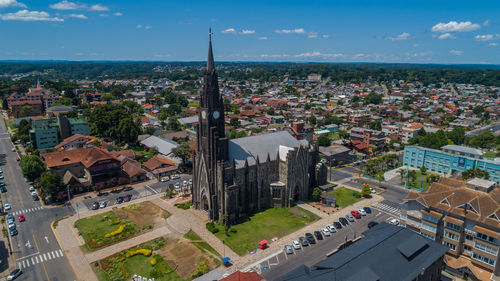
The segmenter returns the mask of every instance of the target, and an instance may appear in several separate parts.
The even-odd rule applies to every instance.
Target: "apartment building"
[[[405,122],[402,127],[401,127],[400,134],[399,134],[403,143],[408,143],[409,140],[414,137],[418,135],[418,132],[425,126],[421,123],[413,122]]]
[[[369,150],[377,149],[381,149],[385,146],[386,138],[384,133],[380,131],[373,130],[364,128],[355,127],[350,130],[350,140],[353,144],[358,143],[365,143]]]
[[[442,177],[439,182],[433,183],[426,192],[411,192],[405,201],[401,203],[401,225],[425,237],[448,247],[448,252],[445,257],[446,269],[453,274],[469,280],[499,280],[500,276],[499,254],[500,242],[500,189],[495,182],[482,179],[474,179],[467,182],[456,179]]]
[[[33,145],[39,149],[51,148],[59,144],[61,140],[68,138],[68,137],[76,134],[85,135],[89,135],[90,133],[88,124],[83,120],[75,118],[67,118],[60,114],[57,118],[37,120],[32,122],[32,129],[30,132],[30,138]]]

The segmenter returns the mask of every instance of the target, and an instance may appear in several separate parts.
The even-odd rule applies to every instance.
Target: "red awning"
[[[259,245],[264,245],[268,243],[268,241],[267,240],[263,240],[259,242]]]

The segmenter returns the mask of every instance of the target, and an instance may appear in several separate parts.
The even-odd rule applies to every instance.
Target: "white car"
[[[185,179],[183,182],[183,186],[187,186],[187,181]]]
[[[163,177],[162,179],[161,177],[161,182],[166,182],[170,180],[170,178],[168,177]]]
[[[181,187],[180,186],[180,182],[176,182],[174,186],[177,188]]]
[[[105,201],[104,201],[100,203],[99,207],[101,208],[105,208],[107,206],[107,202]]]
[[[366,216],[367,214],[365,210],[361,209],[358,210],[358,211],[362,216]]]
[[[16,148],[14,146],[12,149],[12,152],[15,152],[16,150]]]
[[[329,225],[328,224],[327,229],[328,229],[330,233],[335,233],[336,231],[336,229],[333,224]]]
[[[295,240],[292,242],[292,245],[296,250],[301,249],[301,245],[300,245],[299,241]]]
[[[30,192],[34,192],[35,190],[36,189],[32,186],[30,186],[29,189]]]
[[[371,193],[373,194],[377,193],[375,189],[374,188],[370,188]]]
[[[397,225],[395,226],[399,225],[399,219],[393,218],[389,220],[389,223],[393,225]]]
[[[189,182],[190,185],[194,184],[193,183],[192,178],[190,178],[188,182]]]
[[[324,236],[329,237],[330,237],[331,234],[330,233],[328,229],[326,228],[324,228],[321,230]]]
[[[180,176],[176,174],[177,175],[174,175],[170,178],[173,180],[181,178],[180,177]]]
[[[11,205],[7,203],[5,204],[4,205],[4,210],[10,210],[11,209]]]
[[[11,228],[15,228],[16,226],[14,222],[9,222],[8,224],[8,228],[11,229]]]

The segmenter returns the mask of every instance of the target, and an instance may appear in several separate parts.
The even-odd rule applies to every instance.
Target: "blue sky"
[[[80,1],[64,0],[0,0],[0,60],[24,59],[87,60],[138,60],[193,61],[206,59],[208,28],[212,27],[215,59],[219,61],[304,61],[327,62],[370,62],[500,64],[500,0],[487,1],[393,0],[292,1],[255,0],[249,1],[195,1],[146,0],[140,1],[120,0],[84,0]]]

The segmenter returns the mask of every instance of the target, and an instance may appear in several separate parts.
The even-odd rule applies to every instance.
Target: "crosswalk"
[[[398,216],[400,215],[400,209],[383,203],[381,203],[380,202],[373,205],[371,206],[377,209],[393,215]]]
[[[59,249],[60,250],[56,250],[42,254],[38,253],[34,255],[28,256],[17,260],[17,268],[22,269],[24,269],[35,265],[42,262],[46,262],[60,258],[64,256],[63,250]]]
[[[25,213],[38,211],[44,209],[41,206],[39,207],[29,208],[13,212],[12,214],[15,215],[23,214]]]

